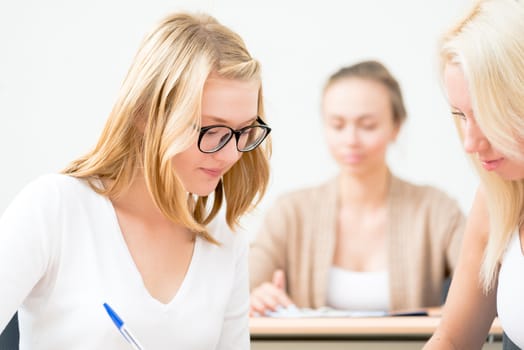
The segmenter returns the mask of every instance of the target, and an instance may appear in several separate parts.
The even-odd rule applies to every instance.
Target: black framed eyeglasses
[[[236,130],[224,125],[214,125],[203,127],[200,130],[198,141],[198,147],[201,152],[206,153],[213,153],[218,151],[224,147],[231,139],[234,134],[236,142],[236,147],[239,152],[248,152],[259,146],[269,134],[271,129],[258,115],[256,121],[259,125],[252,125]]]

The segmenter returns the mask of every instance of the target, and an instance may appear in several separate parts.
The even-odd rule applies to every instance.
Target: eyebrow
[[[201,117],[207,117],[212,123],[224,124],[227,125],[229,121],[225,119],[221,118],[217,116],[206,115]],[[241,123],[242,124],[250,124],[257,120],[258,116],[255,116],[250,119],[246,121]]]
[[[335,119],[345,120],[348,119],[353,119],[357,121],[359,121],[367,119],[376,119],[377,116],[372,114],[367,113],[358,116],[354,118],[346,118],[345,116],[337,114],[333,114],[329,116],[330,118]]]

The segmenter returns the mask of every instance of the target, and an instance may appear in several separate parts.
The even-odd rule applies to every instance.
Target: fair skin
[[[333,264],[344,269],[363,272],[385,270],[387,263],[385,240],[387,231],[387,197],[389,173],[386,161],[386,154],[389,144],[395,140],[399,129],[393,120],[392,106],[387,88],[379,82],[356,78],[349,78],[335,82],[326,91],[324,95],[323,111],[327,144],[330,152],[340,167],[340,186],[337,241]]]
[[[381,83],[359,78],[345,78],[331,84],[324,93],[322,110],[327,144],[330,151],[340,168],[340,189],[337,239],[333,264],[344,269],[356,271],[378,271],[386,269],[387,259],[385,241],[387,230],[387,198],[389,171],[386,162],[386,154],[389,144],[395,140],[400,127],[394,123],[389,91]],[[265,282],[251,292],[251,315],[262,314],[267,310],[274,310],[279,306],[287,307],[293,303],[285,289],[285,274],[281,269],[274,272],[272,282]]]
[[[483,191],[479,189],[468,217],[467,225],[459,261],[447,299],[442,320],[438,328],[424,349],[478,349],[482,347],[496,313],[496,284],[487,295],[483,292],[479,273],[488,237],[489,219]],[[450,104],[454,115],[460,118],[460,126],[463,137],[464,150],[469,153],[477,156],[485,170],[494,172],[505,179],[524,179],[524,165],[520,162],[509,158],[499,151],[493,148],[475,120],[467,81],[460,66],[455,64],[449,64],[445,67],[444,76],[444,82]],[[524,232],[521,226],[520,231],[521,242],[524,242]]]
[[[192,258],[195,241],[187,229],[169,220],[159,211],[147,189],[143,175],[139,174],[135,177],[127,190],[117,197],[111,198],[125,242],[138,270],[142,277],[144,285],[152,297],[165,304],[174,298],[184,279]],[[205,83],[202,100],[202,126],[221,124],[237,129],[251,124],[257,119],[259,83],[224,79],[212,75]],[[187,191],[202,196],[210,194],[216,187],[220,179],[241,157],[241,153],[237,151],[233,137],[225,147],[215,153],[205,154],[199,151],[196,140],[192,146],[173,157],[173,164],[182,183]]]

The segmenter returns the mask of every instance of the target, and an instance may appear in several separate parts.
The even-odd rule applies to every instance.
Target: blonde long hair
[[[469,12],[442,37],[440,56],[440,67],[442,75],[447,64],[458,64],[462,69],[468,82],[473,112],[478,125],[494,148],[502,151],[510,159],[524,160],[522,145],[524,140],[524,5],[522,1],[510,0],[481,0],[475,2]],[[524,180],[510,181],[483,170],[478,159],[472,155],[471,159],[475,166],[486,194],[490,225],[490,232],[480,274],[484,289],[488,291],[494,286],[501,260],[512,233],[522,224],[524,204]]]
[[[226,219],[229,226],[233,228],[241,215],[258,203],[265,191],[269,180],[269,158],[271,150],[270,141],[250,152],[244,153],[238,162],[226,173],[214,192],[212,208],[207,207],[208,197],[198,197],[186,192],[172,165],[172,158],[195,143],[201,124],[201,103],[204,85],[211,73],[220,77],[245,81],[261,81],[260,65],[249,53],[241,37],[210,16],[203,14],[178,13],[166,17],[145,37],[125,78],[118,97],[97,144],[92,151],[72,163],[62,172],[78,178],[86,179],[96,191],[109,197],[117,196],[126,190],[142,168],[147,187],[156,205],[167,218],[182,225],[211,242],[217,243],[204,227],[217,215],[225,196],[226,204]],[[264,112],[261,86],[258,98],[258,114],[263,118]],[[100,180],[109,185],[103,188],[96,184]]]

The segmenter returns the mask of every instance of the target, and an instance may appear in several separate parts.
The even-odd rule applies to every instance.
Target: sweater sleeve
[[[436,252],[442,256],[442,261],[445,265],[446,276],[451,276],[457,265],[465,227],[465,218],[457,202],[446,194],[440,190],[433,189],[429,192],[431,195],[427,197],[430,199],[431,207],[431,229],[432,243]]]
[[[58,206],[59,198],[57,189],[50,177],[43,177],[25,187],[7,208],[0,219],[0,280],[2,300],[0,304],[0,331],[4,329],[8,322],[36,285],[49,282],[43,278],[51,263],[54,247],[52,241],[53,233],[59,230],[57,218],[59,214]]]
[[[261,227],[259,231],[251,245],[249,257],[250,287],[251,290],[263,283],[271,281],[274,271],[278,269],[286,269],[286,250],[287,234],[291,228],[289,225],[292,220],[292,215],[290,205],[286,202],[285,198],[281,198],[267,211]]]
[[[249,320],[248,316],[249,312],[248,260],[248,241],[245,235],[235,233],[238,237],[235,238],[235,246],[234,251],[237,256],[235,268],[235,276],[234,283],[231,289],[231,293],[225,314],[220,339],[216,350],[246,350],[250,348],[249,325]]]

